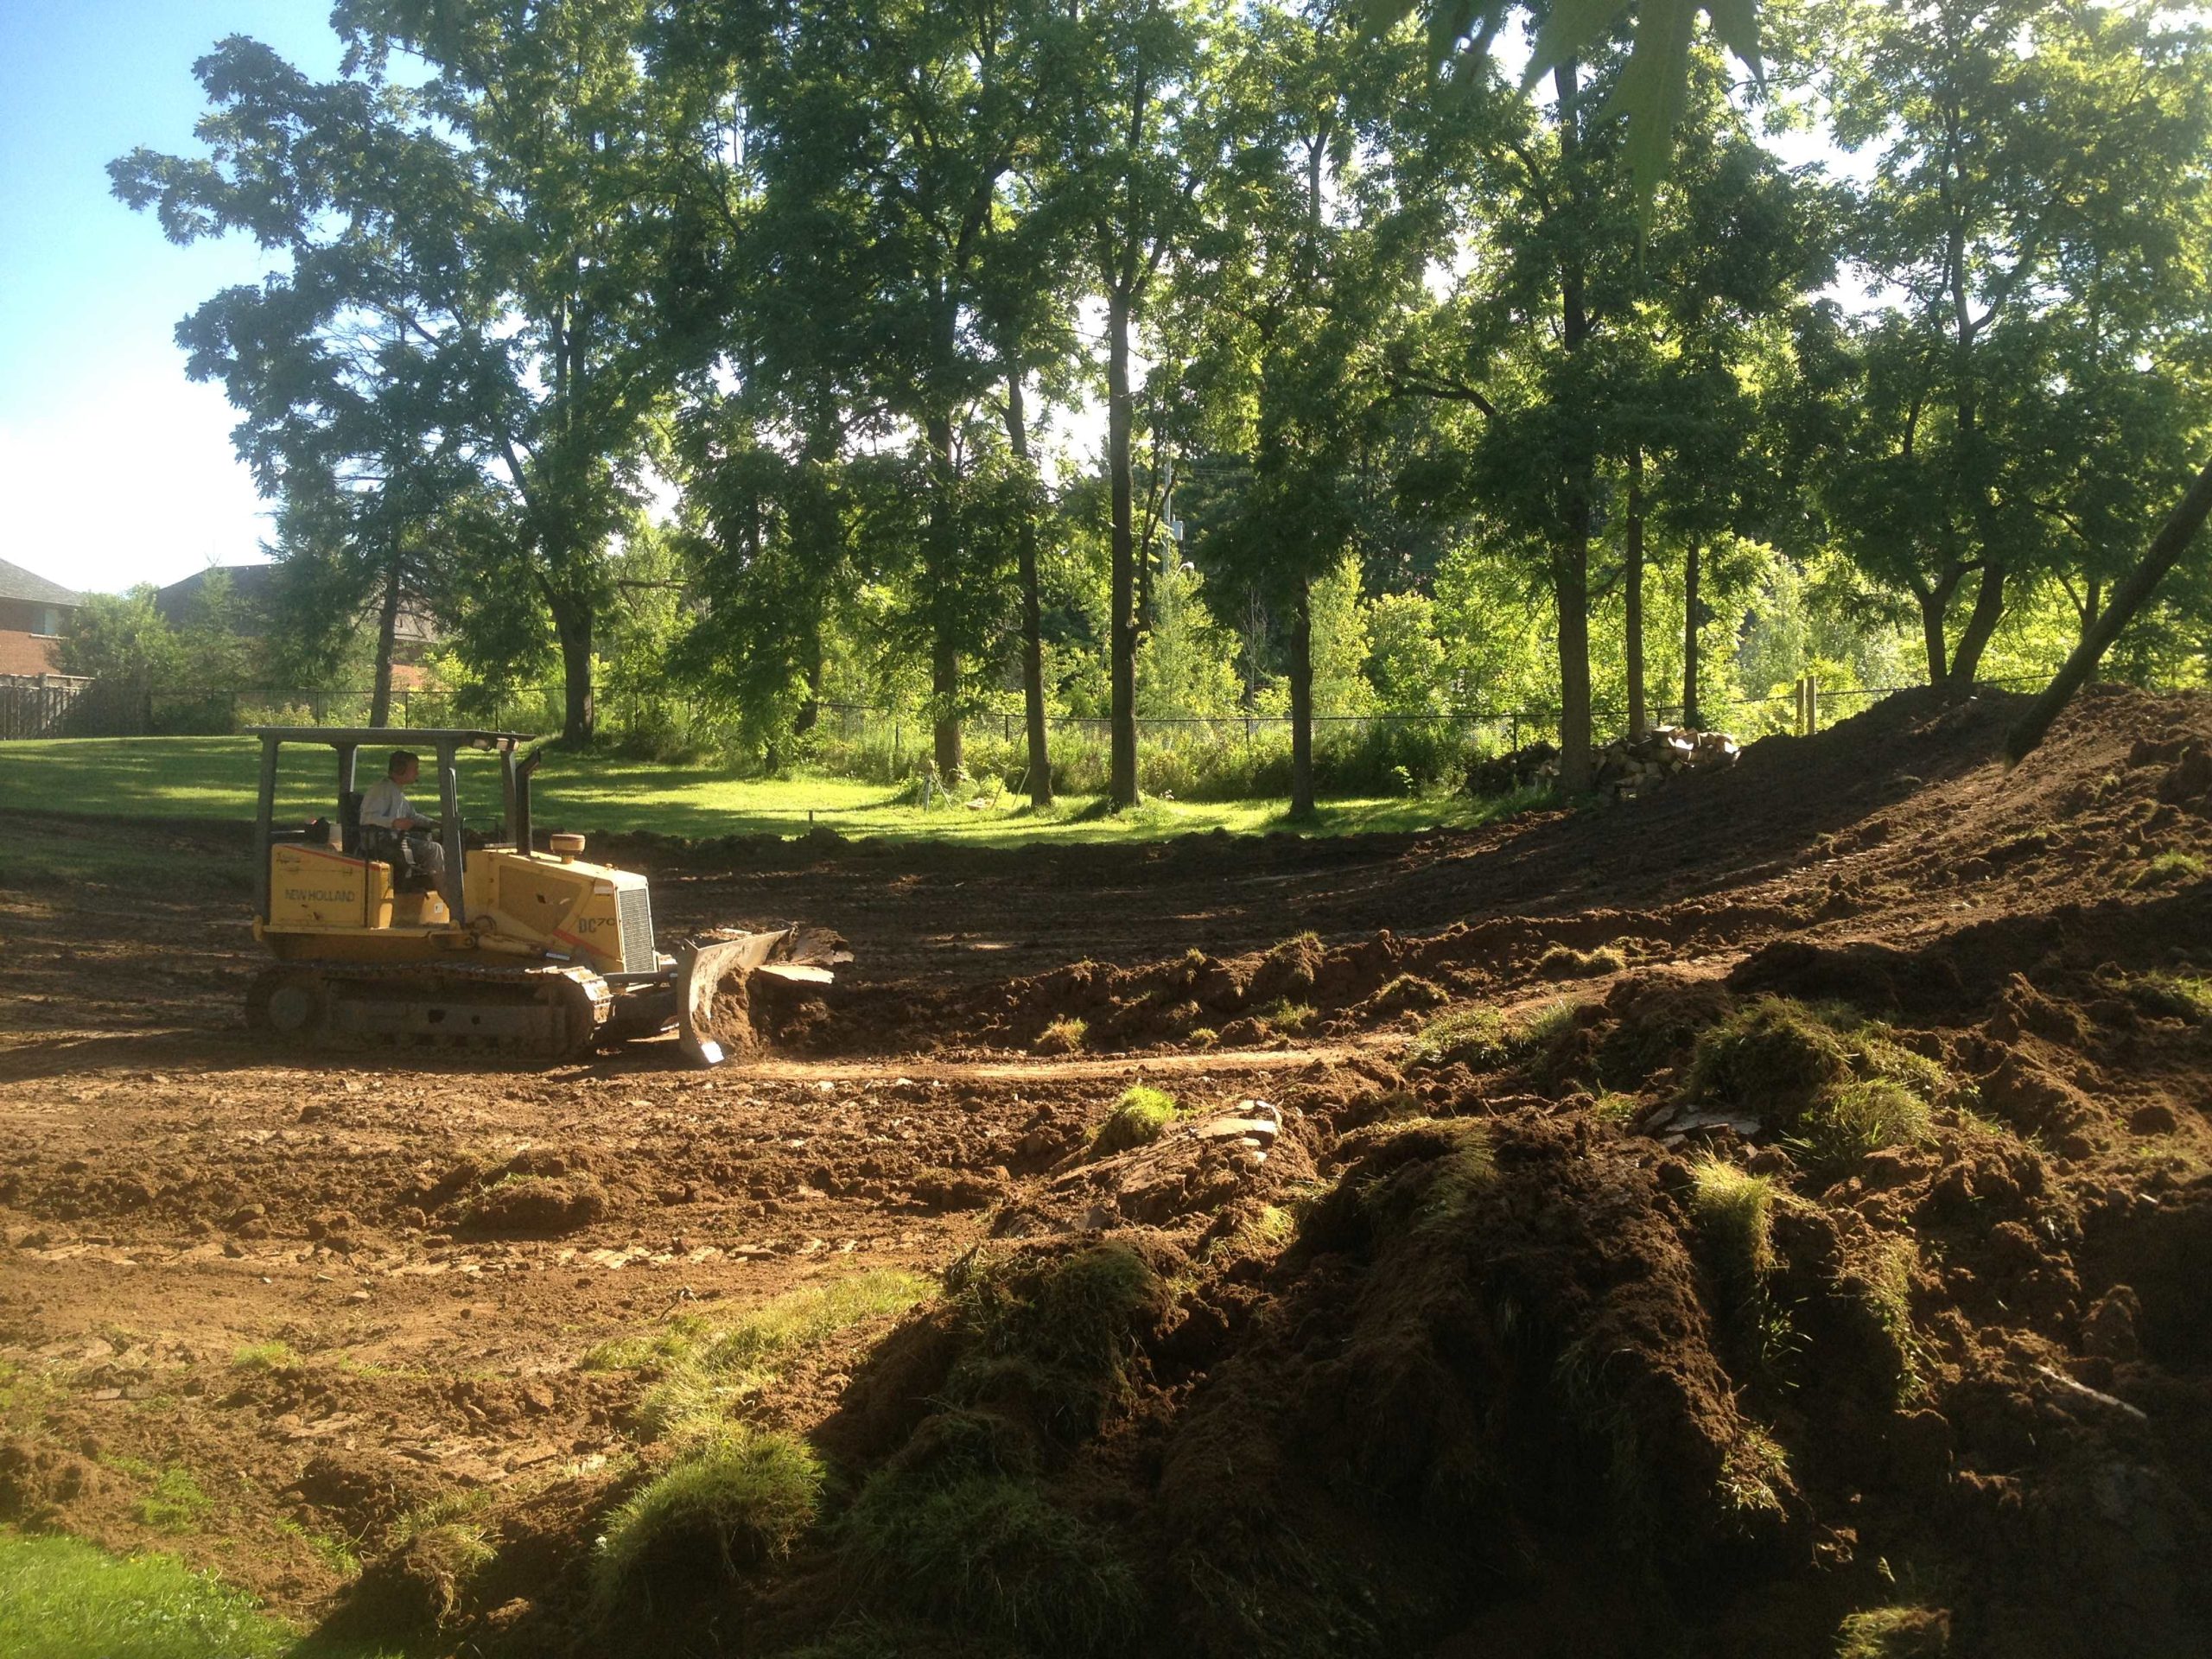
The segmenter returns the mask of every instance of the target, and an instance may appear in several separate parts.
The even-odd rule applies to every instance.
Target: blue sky
[[[189,383],[172,333],[178,320],[223,286],[257,278],[263,265],[250,241],[178,248],[167,243],[151,215],[133,213],[109,195],[105,163],[137,145],[190,154],[193,125],[204,105],[191,66],[222,36],[238,32],[264,41],[313,74],[334,74],[340,50],[321,0],[0,0],[0,556],[81,590],[117,591],[140,581],[170,582],[209,564],[252,559],[269,528],[250,479],[236,461],[227,435],[233,416],[219,387]]]

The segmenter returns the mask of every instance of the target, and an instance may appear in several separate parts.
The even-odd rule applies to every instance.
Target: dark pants
[[[381,826],[363,826],[363,844],[365,855],[391,863],[397,874],[419,876],[433,886],[444,872],[443,846],[431,836],[416,830],[402,834]]]

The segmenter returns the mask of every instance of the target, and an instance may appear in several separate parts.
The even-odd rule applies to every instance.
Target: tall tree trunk
[[[2143,559],[2114,586],[2105,607],[2050,683],[2008,734],[2005,746],[2009,759],[2016,764],[2039,745],[2060,713],[2090,676],[2120,632],[2152,595],[2159,583],[2184,554],[2212,511],[2212,461],[2208,461],[2155,536]]]
[[[1963,568],[1954,563],[1932,588],[1916,587],[1916,596],[1922,615],[1924,650],[1931,687],[1945,687],[1949,675],[1949,651],[1945,632],[1948,606],[1964,574]]]
[[[1032,807],[1045,808],[1053,804],[1043,676],[1037,527],[1033,514],[1025,509],[1017,533],[1018,574],[1020,593],[1023,682],[1029,792]],[[1028,474],[1030,459],[1023,394],[1019,372],[1007,376],[1007,424],[1011,451],[1025,475]]]
[[[1294,599],[1294,607],[1289,647],[1289,680],[1292,743],[1291,815],[1294,817],[1311,817],[1316,808],[1313,758],[1313,674],[1310,578],[1302,573],[1297,579]]]
[[[392,690],[392,664],[402,586],[400,540],[396,532],[391,538],[384,577],[384,593],[381,599],[372,705],[368,724],[375,729],[389,727]]]
[[[1625,664],[1629,734],[1632,737],[1642,737],[1647,728],[1643,626],[1643,594],[1644,533],[1642,487],[1643,469],[1641,446],[1632,447],[1628,465],[1627,504],[1624,577],[1625,611]]]
[[[595,615],[589,599],[556,598],[551,607],[563,667],[564,690],[563,741],[571,745],[589,745],[595,734],[595,705],[593,678]]]
[[[823,678],[823,667],[818,629],[809,643],[804,673],[807,693],[793,719],[791,734],[795,737],[803,736],[813,729],[818,722]]]
[[[1560,676],[1560,783],[1562,792],[1571,797],[1588,791],[1592,775],[1591,680],[1589,656],[1587,588],[1588,532],[1586,507],[1579,513],[1579,535],[1571,530],[1567,543],[1554,557],[1554,582],[1558,613],[1558,651]]]
[[[1109,804],[1116,808],[1133,807],[1138,801],[1137,752],[1134,705],[1136,628],[1133,608],[1135,577],[1132,474],[1130,451],[1132,416],[1128,362],[1131,306],[1126,291],[1117,288],[1109,295],[1108,449],[1111,521],[1109,765]]]
[[[1569,458],[1564,524],[1553,554],[1553,582],[1558,616],[1557,636],[1560,677],[1560,784],[1562,792],[1573,797],[1588,790],[1592,778],[1590,674],[1588,644],[1588,554],[1595,476],[1595,450],[1586,445],[1582,452]],[[1565,185],[1579,199],[1582,192],[1575,170],[1579,145],[1579,65],[1570,60],[1557,66],[1554,73],[1562,173]],[[1585,296],[1586,274],[1582,260],[1570,245],[1561,264],[1561,345],[1571,358],[1583,350],[1591,329]]]
[[[932,634],[933,758],[938,778],[949,785],[963,770],[964,757],[960,713],[961,675],[959,651],[950,600],[957,579],[952,500],[954,487],[951,421],[948,415],[931,415],[925,425],[931,455],[934,499],[926,552]]]
[[[1983,564],[1974,607],[1955,649],[1945,682],[1949,699],[1961,702],[1971,696],[1980,658],[2001,617],[2007,573],[2004,566],[1993,562]]]
[[[1694,536],[1686,542],[1684,575],[1684,613],[1685,619],[1681,722],[1687,728],[1701,729],[1702,721],[1700,707],[1699,663],[1700,624],[1700,549]]]

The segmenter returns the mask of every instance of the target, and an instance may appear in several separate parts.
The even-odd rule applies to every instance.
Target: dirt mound
[[[1034,849],[638,843],[665,929],[806,917],[858,942],[830,999],[779,1015],[774,1061],[698,1075],[648,1046],[545,1071],[270,1061],[231,1030],[250,958],[214,839],[183,844],[175,879],[133,894],[0,893],[0,1508],[127,1550],[157,1547],[238,1579],[305,1624],[346,1609],[372,1643],[431,1652],[1267,1653],[1790,1654],[1935,1651],[1971,1659],[2212,1651],[2202,1560],[2212,1508],[2212,715],[2202,699],[2099,690],[2013,772],[1995,759],[2012,702],[1904,699],[1630,802],[1446,833],[1317,842],[1287,837]],[[683,1580],[609,1592],[598,1543],[676,1472],[742,1520],[745,1491],[701,1490],[715,1433],[774,1452],[806,1503]],[[888,1277],[908,1289],[851,1323],[823,1312]],[[68,836],[142,856],[137,830],[80,823]]]

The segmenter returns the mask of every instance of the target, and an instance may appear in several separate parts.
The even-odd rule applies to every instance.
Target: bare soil
[[[2212,968],[2212,705],[2099,687],[2018,770],[1997,759],[2013,701],[1894,699],[1812,740],[1774,739],[1635,801],[1413,837],[1231,839],[1011,851],[798,840],[617,838],[594,852],[651,874],[660,932],[806,919],[843,932],[857,959],[825,997],[763,996],[767,1058],[701,1074],[664,1039],[537,1071],[404,1052],[311,1063],[256,1048],[240,1015],[254,952],[242,828],[99,822],[0,810],[0,842],[112,852],[117,880],[0,895],[0,1519],[183,1554],[308,1624],[360,1619],[412,1513],[471,1492],[498,1555],[425,1640],[428,1651],[785,1651],[872,1610],[841,1553],[838,1506],[925,1429],[946,1376],[941,1311],[863,1322],[797,1355],[742,1414],[812,1437],[834,1471],[826,1522],[787,1560],[701,1579],[638,1630],[594,1624],[583,1580],[604,1517],[664,1459],[637,1431],[638,1373],[585,1364],[596,1346],[880,1267],[921,1272],[1126,1241],[1173,1291],[1135,1332],[1134,1390],[1078,1433],[1056,1430],[1042,1478],[1132,1564],[1143,1616],[1095,1650],[1164,1653],[1827,1654],[1854,1615],[1898,1652],[2044,1656],[2212,1651],[2212,1023],[2146,988]],[[1922,1140],[1820,1167],[1758,1120],[1688,1104],[1683,1065],[1699,1030],[1763,994],[1851,1004],[1955,1084]],[[1201,1111],[1265,1099],[1281,1116],[1274,1141],[1176,1140],[1101,1160],[1084,1147],[1123,1088],[1148,1081]],[[1774,1181],[1772,1261],[1747,1290],[1698,1218],[1694,1163],[1714,1155]],[[1442,1009],[1481,1003],[1520,1014],[1573,1001],[1541,1055],[1409,1066],[1407,1040]],[[973,1651],[944,1612],[887,1610],[888,1651]]]

